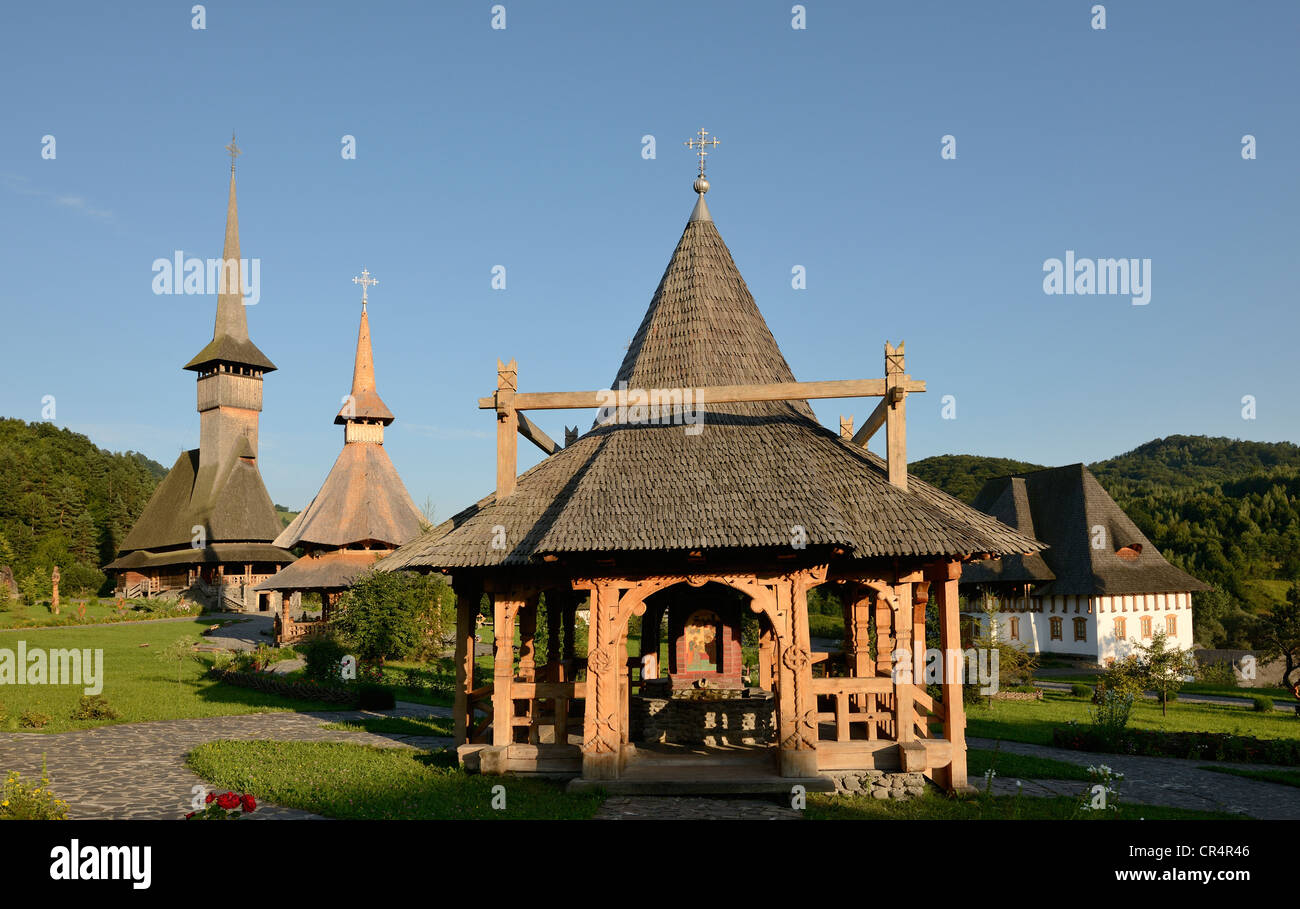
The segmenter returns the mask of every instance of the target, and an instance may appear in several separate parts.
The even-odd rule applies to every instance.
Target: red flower
[[[197,812],[190,812],[185,815],[185,819],[190,819],[194,818],[194,817]]]
[[[241,802],[244,812],[251,813],[256,809],[257,805],[254,797],[250,794],[246,794],[242,796]]]
[[[215,793],[209,791],[205,798],[205,804],[211,804],[216,797]]]
[[[239,808],[241,803],[239,796],[232,792],[226,792],[217,798],[217,803],[222,809],[231,810]]]

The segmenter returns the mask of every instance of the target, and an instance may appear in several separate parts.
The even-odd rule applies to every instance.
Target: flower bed
[[[1094,729],[1073,722],[1053,730],[1052,741],[1053,746],[1084,751],[1205,760],[1300,766],[1300,739],[1265,739],[1221,733],[1199,732],[1163,732],[1129,729],[1113,739],[1102,735]]]

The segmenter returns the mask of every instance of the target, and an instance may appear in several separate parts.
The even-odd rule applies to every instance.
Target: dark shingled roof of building
[[[233,542],[270,544],[280,534],[282,526],[256,467],[249,459],[238,456],[241,451],[252,454],[244,439],[244,446],[214,465],[200,465],[199,449],[184,451],[155,491],[135,525],[120,545],[119,554],[125,554],[135,550],[160,550],[190,546],[196,525],[203,527],[207,544]],[[293,555],[280,549],[280,561],[292,561]],[[107,567],[117,567],[120,559]]]
[[[304,543],[334,548],[367,541],[383,542],[395,547],[416,537],[420,531],[422,515],[411,499],[383,445],[377,443],[353,442],[345,445],[316,497],[275,540],[276,545],[288,548]]]
[[[255,590],[276,591],[339,590],[346,588],[386,553],[382,551],[340,550],[305,555],[273,576],[257,585]]]
[[[175,565],[250,563],[286,563],[293,559],[293,555],[268,543],[217,543],[199,548],[186,547],[158,552],[136,550],[126,554],[105,567],[109,570],[137,570]]]
[[[1166,561],[1157,549],[1119,507],[1083,463],[989,480],[975,499],[975,507],[1045,542],[1050,547],[1039,556],[994,558],[966,566],[961,579],[962,585],[1001,582],[1041,584],[1034,592],[1043,595],[1072,595],[1095,596],[1208,590],[1209,586]],[[1116,553],[1126,547],[1135,558],[1124,558]],[[1094,548],[1095,539],[1104,543]]]
[[[806,400],[709,405],[701,432],[691,435],[682,425],[602,424],[520,476],[513,494],[497,505],[491,495],[401,548],[382,563],[384,571],[408,567],[451,568],[531,564],[546,554],[789,547],[802,527],[808,546],[844,546],[852,557],[901,556],[960,556],[978,552],[1019,553],[1042,548],[1036,541],[912,477],[906,492],[888,483],[885,461],[818,424]],[[692,389],[700,386],[789,382],[795,379],[700,197],[614,381],[635,389]],[[493,548],[498,525],[505,529],[506,548]]]

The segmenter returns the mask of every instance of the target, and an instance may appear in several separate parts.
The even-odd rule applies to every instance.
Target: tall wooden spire
[[[243,366],[262,374],[277,369],[249,338],[242,286],[241,259],[235,177],[235,157],[241,152],[233,142],[226,148],[231,154],[231,169],[222,265],[218,279],[218,300],[213,339],[185,365],[185,369],[199,372],[220,371],[221,366]]]
[[[353,279],[354,283],[360,284],[363,288],[362,307],[355,357],[351,392],[344,400],[334,423],[346,426],[345,441],[383,441],[383,427],[393,422],[395,418],[377,393],[367,305],[368,287],[378,283],[364,268],[361,276]],[[361,426],[371,427],[362,431]]]

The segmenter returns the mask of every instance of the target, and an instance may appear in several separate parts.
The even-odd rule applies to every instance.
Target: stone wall
[[[716,746],[755,745],[772,744],[775,740],[775,699],[771,693],[751,690],[751,696],[718,698],[694,698],[630,697],[630,737],[634,742]]]
[[[924,793],[927,783],[922,773],[916,772],[888,772],[877,770],[866,770],[862,771],[838,771],[824,772],[820,775],[830,777],[836,785],[835,794],[868,796],[882,800],[888,799],[901,800],[918,797]]]

